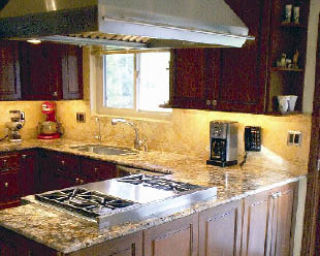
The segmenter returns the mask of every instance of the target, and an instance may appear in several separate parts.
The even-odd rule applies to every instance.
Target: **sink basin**
[[[123,148],[110,146],[100,145],[82,145],[80,146],[72,146],[69,148],[74,149],[75,149],[79,151],[84,152],[94,153],[100,155],[134,155],[138,152],[127,148]]]

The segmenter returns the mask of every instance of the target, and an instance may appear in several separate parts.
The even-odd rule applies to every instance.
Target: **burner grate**
[[[190,191],[195,190],[202,188],[201,186],[193,185],[188,183],[178,182],[162,178],[158,176],[139,174],[140,175],[135,175],[118,179],[118,181],[127,183],[135,185],[141,185],[146,187],[150,187],[156,189],[168,191],[172,191],[178,193]]]
[[[111,196],[105,195],[101,193],[94,191],[87,190],[82,188],[72,188],[59,191],[49,192],[41,194],[36,194],[35,197],[37,200],[61,207],[65,208],[65,209],[77,212],[88,217],[98,217],[104,215],[113,211],[114,210],[127,207],[132,205],[135,203],[130,201],[121,199]]]

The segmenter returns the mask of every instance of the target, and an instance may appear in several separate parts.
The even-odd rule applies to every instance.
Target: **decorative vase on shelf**
[[[289,112],[293,112],[295,108],[296,103],[298,98],[298,96],[294,95],[288,95],[289,97]]]
[[[288,112],[289,106],[290,96],[284,95],[279,95],[281,96],[277,96],[277,98],[279,106],[279,110],[281,114],[286,114]]]

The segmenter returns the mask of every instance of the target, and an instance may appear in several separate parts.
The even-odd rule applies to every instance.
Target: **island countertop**
[[[18,145],[0,143],[0,152],[5,152],[38,148],[84,156],[95,159],[103,160],[118,164],[157,171],[172,172],[167,178],[209,187],[215,186],[218,190],[217,198],[207,202],[200,202],[188,209],[170,216],[150,219],[137,223],[128,223],[101,230],[96,227],[93,223],[47,207],[32,203],[0,211],[0,226],[6,228],[63,253],[68,253],[98,244],[108,240],[114,239],[167,222],[202,211],[209,208],[246,197],[250,195],[296,181],[306,176],[307,166],[298,162],[284,160],[265,149],[258,153],[253,153],[248,155],[247,163],[242,167],[238,165],[224,168],[207,165],[205,159],[199,159],[195,157],[169,153],[155,152],[141,152],[137,155],[117,156],[104,156],[82,152],[70,148],[71,145],[85,144],[80,142],[61,140],[53,142],[43,142],[36,140],[30,140]]]

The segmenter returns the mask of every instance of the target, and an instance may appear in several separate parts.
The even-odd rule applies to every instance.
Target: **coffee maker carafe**
[[[210,124],[210,159],[206,161],[208,165],[209,164],[223,167],[237,164],[237,156],[238,152],[237,147],[237,122],[223,121],[211,121]]]

